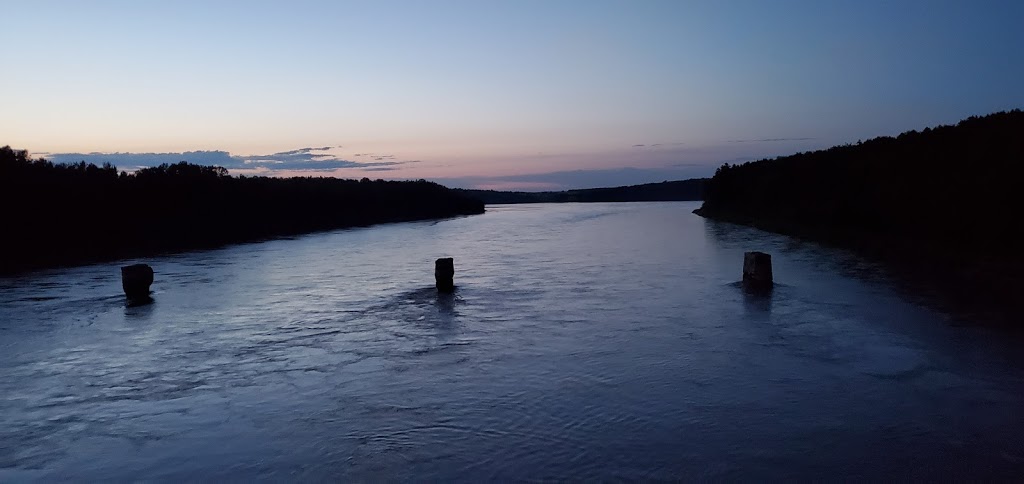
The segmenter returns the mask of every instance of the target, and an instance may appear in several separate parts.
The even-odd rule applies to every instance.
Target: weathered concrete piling
[[[446,293],[454,292],[454,284],[453,280],[454,274],[454,267],[453,258],[440,258],[435,261],[435,275],[436,287],[439,292]]]
[[[773,285],[772,263],[770,253],[756,252],[745,252],[744,256],[743,273],[743,284],[749,288],[758,289],[771,289]]]
[[[122,282],[122,286],[126,296],[130,299],[144,299],[149,297],[150,291],[150,287],[154,279],[154,273],[151,267],[146,264],[133,264],[135,265],[124,266],[121,268]]]

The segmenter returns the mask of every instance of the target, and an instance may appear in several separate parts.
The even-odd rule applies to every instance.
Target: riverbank
[[[455,189],[459,193],[487,204],[561,203],[572,202],[581,203],[608,202],[692,201],[703,200],[704,188],[708,178],[695,178],[685,180],[669,181],[636,185],[559,191],[529,192],[465,189]]]
[[[1018,296],[1024,289],[1024,284],[1018,277],[1024,270],[1024,264],[1012,254],[949,246],[924,238],[905,238],[796,224],[785,220],[753,219],[742,214],[714,212],[699,208],[694,213],[706,218],[751,227],[816,243],[829,247],[849,250],[866,258],[884,264],[893,280],[898,281],[912,293],[925,296],[931,304],[960,313],[986,313],[984,320],[989,324],[1019,328],[1019,307]]]
[[[723,165],[707,185],[705,203],[695,213],[705,217],[737,223],[848,249],[883,262],[908,278],[926,281],[952,303],[993,309],[1008,315],[1016,313],[1024,264],[1016,254],[1019,237],[1016,166],[1024,150],[1024,113],[1016,110],[966,119],[953,126],[940,126],[823,150],[735,165]]]
[[[2,224],[6,248],[0,255],[0,274],[213,247],[305,233],[394,222],[434,219],[483,213],[484,205],[435,183],[423,181],[347,180],[331,178],[232,177],[223,168],[182,163],[138,170],[135,174],[120,173],[111,165],[98,166],[84,163],[67,165],[30,158],[26,152],[0,147],[0,202],[7,210]]]

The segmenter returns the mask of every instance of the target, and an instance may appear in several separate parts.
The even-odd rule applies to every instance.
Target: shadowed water
[[[127,307],[121,293],[118,262],[0,279],[0,481],[106,480],[428,480],[617,479],[1012,478],[1024,473],[1024,367],[1019,336],[969,325],[979,316],[942,314],[927,298],[910,298],[877,267],[845,253],[734,225],[707,221],[690,213],[695,203],[493,206],[482,216],[346,230],[145,260],[157,271],[152,304]],[[769,296],[747,295],[737,283],[745,249],[771,252],[778,286]],[[455,256],[456,294],[439,297],[433,287],[433,261],[442,256]]]

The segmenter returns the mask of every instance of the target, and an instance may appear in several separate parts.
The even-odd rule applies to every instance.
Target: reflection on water
[[[126,305],[118,276],[118,263],[51,271],[0,281],[0,481],[215,480],[550,480],[758,479],[1012,479],[1024,472],[1023,372],[1018,335],[949,324],[966,316],[941,313],[925,300],[911,298],[880,268],[846,253],[692,215],[693,203],[496,206],[482,216],[339,231],[146,260],[157,271],[152,304]],[[750,293],[739,284],[744,250],[771,252],[777,285],[770,293]],[[457,291],[440,296],[433,286],[433,260],[455,257]]]
[[[744,315],[748,320],[755,321],[765,321],[769,319],[771,312],[772,300],[777,291],[784,291],[781,284],[776,283],[774,287],[769,290],[757,289],[746,286],[740,282],[731,284],[743,292],[744,310]]]

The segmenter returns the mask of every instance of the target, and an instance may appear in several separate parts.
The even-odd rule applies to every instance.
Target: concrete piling
[[[773,285],[772,263],[770,253],[756,252],[745,252],[744,256],[743,273],[743,284],[749,288],[758,289],[771,289]]]
[[[150,291],[150,287],[154,279],[154,273],[151,267],[146,264],[135,264],[121,267],[122,282],[122,286],[126,296],[130,299],[144,299],[149,297]]]
[[[435,261],[435,279],[438,292],[446,293],[450,293],[454,291],[454,284],[453,280],[454,274],[454,267],[453,258],[440,258]]]

